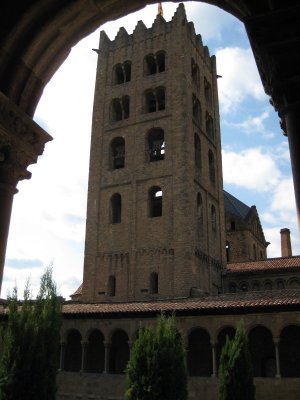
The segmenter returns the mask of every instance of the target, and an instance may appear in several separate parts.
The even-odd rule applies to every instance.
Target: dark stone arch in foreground
[[[101,331],[95,329],[89,334],[88,341],[86,351],[86,372],[96,373],[100,373],[104,371],[105,359],[104,336]]]
[[[296,325],[289,325],[282,330],[280,337],[279,348],[280,370],[282,377],[300,377],[300,327]]]
[[[130,354],[129,344],[128,343],[129,339],[127,334],[122,330],[116,330],[112,336],[111,341],[110,351],[109,366],[109,372],[115,374],[123,374],[125,370]]]
[[[210,340],[210,336],[208,332],[202,328],[196,328],[189,334],[188,341],[187,358],[187,362],[188,372],[190,376],[203,376],[203,377],[212,375],[212,352]]]
[[[217,338],[216,349],[216,353],[217,369],[218,371],[219,367],[220,359],[222,350],[226,342],[227,338],[230,340],[233,339],[233,338],[235,334],[235,328],[230,326],[226,326],[228,327],[224,327],[219,333]]]
[[[82,339],[81,335],[77,329],[71,329],[67,336],[65,351],[64,366],[64,371],[77,372],[81,370],[82,362],[82,347],[81,343]]]
[[[255,377],[275,377],[276,373],[276,361],[275,348],[272,336],[272,334],[269,329],[263,326],[255,326],[249,333],[248,340],[249,338],[249,348],[251,356],[253,368],[253,373]]]

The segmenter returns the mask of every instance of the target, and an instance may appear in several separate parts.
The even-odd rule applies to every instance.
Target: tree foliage
[[[125,400],[187,400],[187,379],[185,361],[185,353],[181,337],[176,328],[175,323],[175,316],[167,317],[163,315],[158,318],[156,328],[148,326],[140,330],[138,336],[133,346],[130,359],[126,369],[126,389]]]
[[[218,400],[255,400],[255,387],[253,381],[253,376],[252,365],[248,345],[247,337],[243,323],[240,322],[235,333],[235,337],[231,340],[227,338],[225,346],[224,346],[221,354],[219,372],[219,393]]]
[[[52,270],[49,266],[41,278],[40,290],[35,301],[31,301],[29,285],[25,287],[23,303],[18,301],[17,290],[14,290],[8,301],[8,319],[2,330],[2,339],[3,349],[0,361],[0,400],[54,400],[56,391],[56,376],[58,363],[59,339],[59,334],[61,323],[61,301],[57,294],[56,286],[52,278]]]

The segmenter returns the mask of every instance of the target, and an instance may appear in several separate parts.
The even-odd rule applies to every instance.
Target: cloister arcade
[[[137,331],[132,335],[124,330],[119,328],[112,331],[95,328],[90,329],[86,332],[80,329],[71,328],[64,331],[62,337],[59,370],[67,372],[100,373],[113,374],[123,374],[130,355],[130,349],[137,335]],[[263,325],[248,326],[247,330],[249,346],[253,367],[254,377],[276,378],[285,377],[300,377],[300,325],[286,324],[277,331]],[[227,337],[232,338],[236,329],[232,326],[223,326],[215,332],[211,332],[203,327],[198,326],[182,333],[187,353],[187,368],[189,376],[206,377],[217,377],[221,352]]]

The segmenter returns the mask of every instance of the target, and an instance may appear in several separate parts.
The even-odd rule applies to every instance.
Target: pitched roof
[[[229,193],[224,190],[223,189],[224,197],[224,204],[225,212],[228,212],[237,216],[243,219],[245,219],[247,216],[251,208],[245,204]]]
[[[294,257],[278,258],[273,258],[265,260],[254,261],[234,263],[228,263],[226,269],[226,273],[232,274],[233,273],[244,273],[260,271],[277,271],[282,270],[286,271],[300,268],[300,256],[292,256]]]
[[[259,292],[252,292],[218,295],[199,298],[189,298],[162,300],[155,300],[139,302],[99,303],[74,303],[70,302],[63,305],[63,311],[64,317],[68,318],[100,316],[105,317],[116,315],[129,316],[143,314],[156,314],[162,312],[176,312],[176,314],[191,314],[196,313],[205,314],[209,313],[213,314],[235,312],[245,312],[245,309],[256,311],[259,309],[268,310],[290,307],[296,308],[300,310],[300,290],[290,289],[290,290]]]

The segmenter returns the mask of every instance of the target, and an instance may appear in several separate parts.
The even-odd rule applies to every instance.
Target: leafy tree
[[[253,373],[246,332],[242,320],[238,325],[235,336],[232,340],[227,339],[221,354],[219,372],[219,393],[218,400],[255,400],[255,387],[253,381]]]
[[[27,285],[24,292],[24,299],[22,303],[18,301],[16,288],[8,301],[8,319],[2,330],[2,339],[3,349],[0,361],[0,400],[54,400],[56,391],[56,373],[58,364],[59,334],[61,323],[61,301],[57,294],[56,286],[52,278],[52,270],[49,266],[42,277],[39,292],[35,301],[31,301],[29,285]]]
[[[126,369],[126,387],[125,400],[187,400],[187,379],[185,361],[185,353],[181,337],[176,328],[174,316],[168,317],[162,315],[158,318],[156,328],[148,326],[140,330],[138,336],[133,346],[130,359]]]

